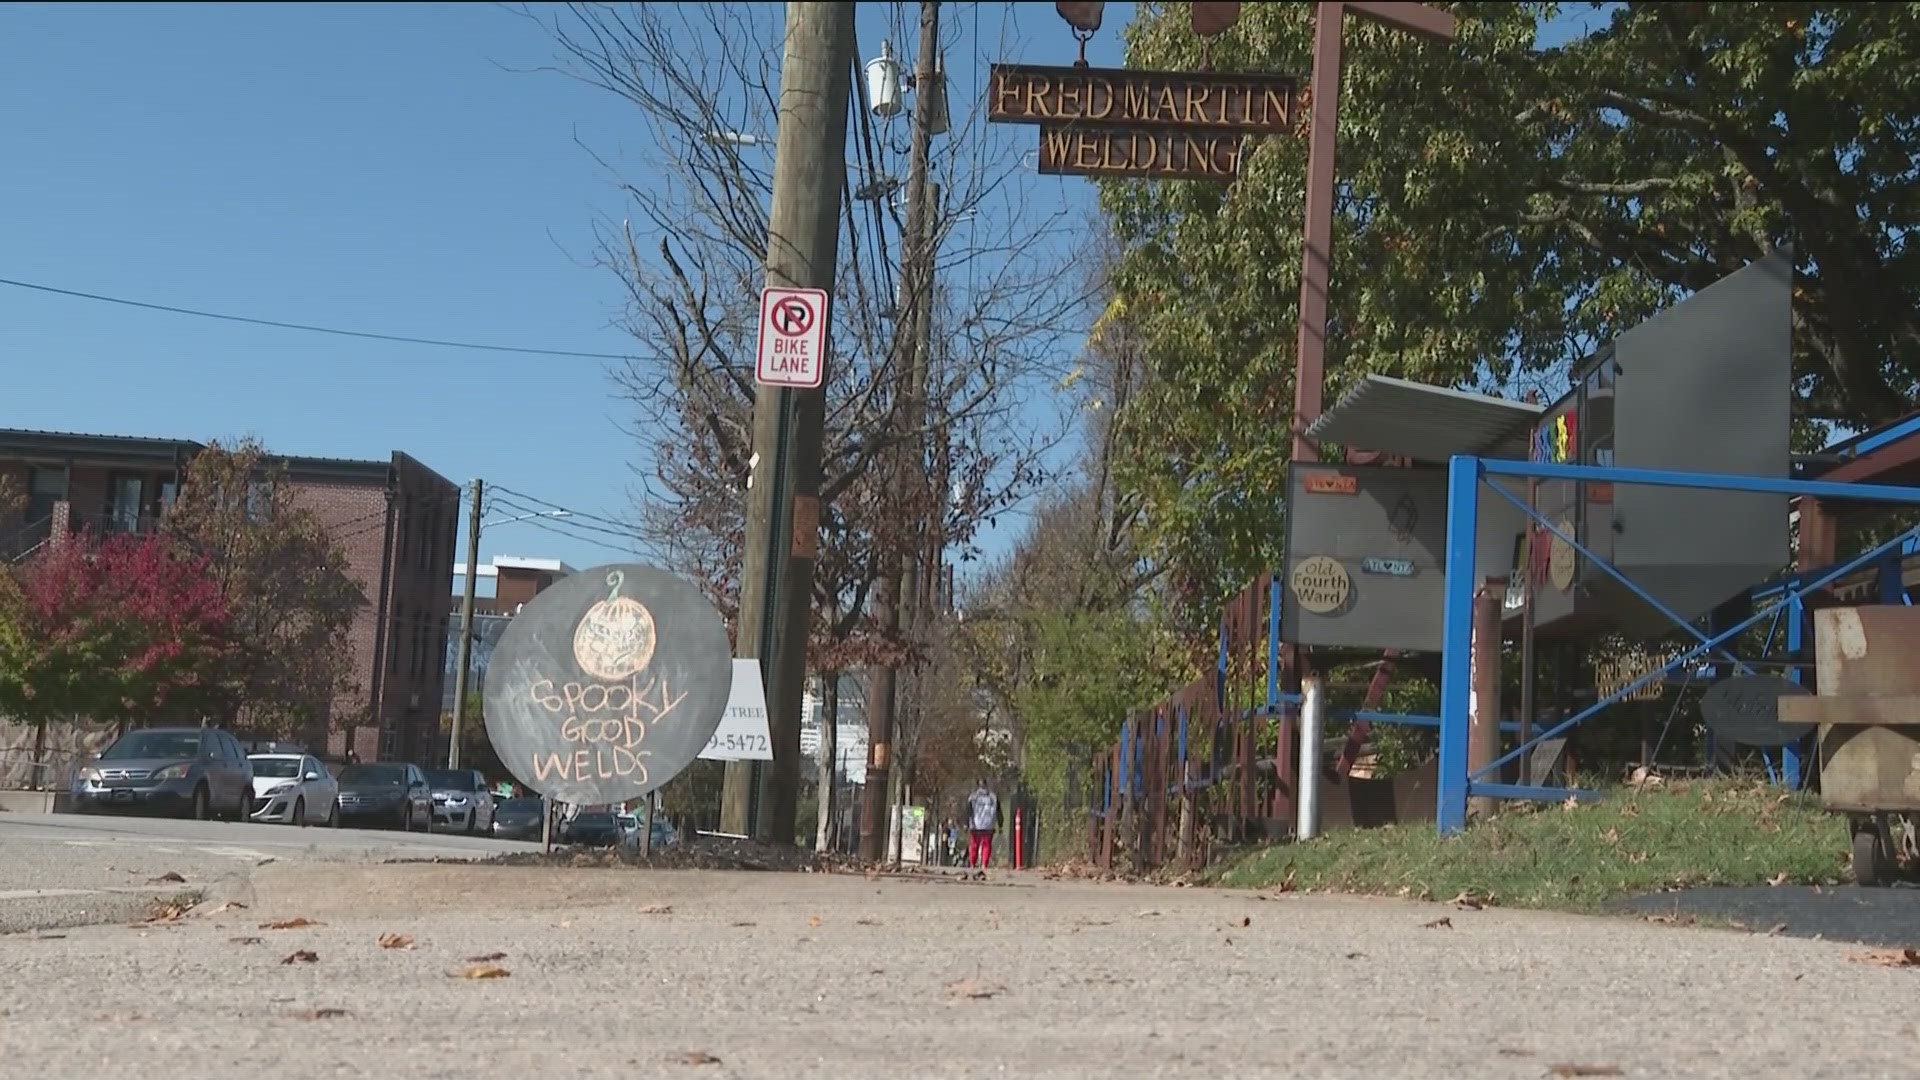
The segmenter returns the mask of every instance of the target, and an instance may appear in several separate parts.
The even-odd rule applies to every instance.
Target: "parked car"
[[[545,799],[538,797],[523,797],[500,800],[495,805],[491,823],[491,834],[498,839],[542,840],[543,818],[546,807]]]
[[[379,827],[392,827],[407,831],[428,829],[432,811],[430,788],[423,770],[413,764],[393,762],[348,765],[338,776],[338,799],[340,820],[348,825],[358,823]]]
[[[257,753],[248,756],[253,768],[253,787],[252,820],[305,826],[316,821],[333,828],[339,824],[338,784],[324,764],[311,756],[299,753]]]
[[[253,796],[252,767],[236,738],[222,729],[198,727],[157,727],[126,732],[91,762],[77,771],[71,789],[75,807],[81,811],[151,809],[186,813],[201,821],[217,814],[234,821],[246,821]]]
[[[487,789],[483,775],[478,770],[462,769],[427,769],[427,777],[431,791],[431,823],[469,834],[491,830],[495,811],[493,794]]]
[[[562,822],[558,830],[560,842],[572,845],[603,847],[613,847],[621,842],[621,829],[615,813],[611,811],[596,810],[581,812]]]
[[[641,849],[642,826],[639,815],[631,812],[616,815],[620,829],[622,846],[636,851]],[[679,835],[672,825],[663,818],[656,817],[651,824],[651,846],[655,851],[679,844]]]

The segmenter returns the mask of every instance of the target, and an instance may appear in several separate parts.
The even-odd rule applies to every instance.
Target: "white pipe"
[[[1318,802],[1325,701],[1322,679],[1315,674],[1302,679],[1302,699],[1299,754],[1299,773],[1296,794],[1296,839],[1303,841],[1316,838],[1318,830]]]

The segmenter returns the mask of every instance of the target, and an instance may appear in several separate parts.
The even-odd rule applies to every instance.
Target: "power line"
[[[0,278],[0,285],[137,308],[225,321],[348,337],[411,344],[518,354],[623,361],[637,359],[631,355],[509,346],[351,330],[257,318],[160,304],[55,287],[41,284]]]
[[[564,512],[574,517],[595,521],[627,531],[631,536],[631,524],[617,519],[581,511],[573,508],[495,484],[491,489],[496,495],[523,500],[551,510]],[[524,511],[531,511],[531,507],[516,507]]]

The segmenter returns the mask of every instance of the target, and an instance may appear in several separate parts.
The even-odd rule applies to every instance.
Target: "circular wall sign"
[[[1549,533],[1551,541],[1549,549],[1549,579],[1556,589],[1563,592],[1569,591],[1573,586],[1577,561],[1577,551],[1559,535]],[[1571,522],[1563,520],[1556,525],[1562,534],[1572,535],[1574,528]]]
[[[1338,560],[1325,556],[1310,556],[1296,564],[1289,575],[1289,585],[1300,608],[1314,614],[1325,615],[1338,612],[1346,606],[1351,596],[1351,579],[1346,569]]]
[[[486,727],[494,751],[519,781],[554,800],[575,805],[612,804],[634,799],[659,787],[697,758],[723,717],[731,687],[731,649],[721,617],[693,586],[666,572],[639,564],[601,567],[560,579],[521,608],[508,624],[489,662],[483,701]]]

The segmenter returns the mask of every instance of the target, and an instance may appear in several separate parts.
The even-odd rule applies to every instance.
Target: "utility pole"
[[[745,763],[727,764],[722,801],[722,831],[752,834],[781,844],[793,844],[800,728],[814,563],[818,541],[818,492],[825,390],[761,387],[756,389],[736,656],[759,659],[766,689],[773,758],[768,792],[756,822],[748,823],[754,771]],[[789,2],[787,8],[765,286],[834,289],[845,162],[846,119],[855,57],[854,4]]]
[[[473,634],[473,626],[484,488],[484,481],[477,478],[472,481],[472,498],[468,530],[468,546],[452,719],[448,759],[448,769],[460,769],[464,706],[467,693]]]
[[[896,361],[907,351],[906,373],[900,423],[916,435],[890,452],[893,487],[925,483],[922,462],[907,458],[923,425],[916,381],[923,377],[933,278],[933,234],[930,223],[928,169],[936,95],[939,0],[922,0],[915,82],[917,88],[911,135],[903,261],[901,312],[914,337],[903,349],[904,335],[896,335]],[[868,697],[869,759],[862,793],[860,855],[866,861],[879,861],[887,852],[892,753],[897,691],[897,669],[888,664],[875,670]],[[921,553],[917,543],[909,551],[886,554],[896,565],[884,573],[874,594],[875,614],[884,634],[897,633],[902,623],[902,608],[912,600]]]

